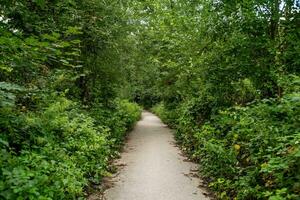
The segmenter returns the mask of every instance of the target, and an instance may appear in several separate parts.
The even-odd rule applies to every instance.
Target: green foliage
[[[299,10],[299,1],[255,1],[251,0],[241,1],[214,0],[180,1],[150,1],[134,4],[137,10],[134,16],[144,23],[137,23],[136,37],[140,45],[138,53],[144,58],[142,68],[139,61],[135,64],[146,71],[145,79],[152,78],[149,83],[136,86],[140,91],[152,91],[151,97],[158,100],[152,102],[153,110],[167,123],[176,129],[176,138],[188,154],[201,163],[201,170],[220,199],[298,199],[300,195],[299,190],[299,101]]]
[[[199,141],[198,146],[204,144],[203,148],[199,147],[195,153],[199,157],[203,166],[203,170],[206,175],[214,177],[221,177],[230,180],[231,184],[228,188],[224,187],[223,191],[228,191],[230,195],[236,193],[237,199],[254,198],[265,198],[277,195],[277,191],[282,190],[286,190],[279,196],[289,199],[296,199],[299,194],[299,188],[296,183],[299,183],[299,134],[299,101],[294,99],[297,95],[285,97],[279,101],[275,100],[268,100],[260,103],[254,104],[246,108],[239,107],[221,112],[212,121],[201,128],[195,135]],[[215,159],[215,155],[210,153],[204,145],[211,142],[217,145],[221,145],[222,151],[224,155],[231,156],[226,164],[222,163],[226,157]],[[222,170],[217,170],[213,168],[222,165]],[[256,188],[251,190],[248,188]]]
[[[168,124],[169,126],[174,127],[175,127],[176,123],[176,119],[180,116],[178,116],[178,112],[175,111],[177,110],[167,110],[164,104],[161,102],[162,103],[158,104],[152,108],[152,111],[158,115],[162,120],[164,122]]]
[[[296,199],[299,197],[300,167],[299,153],[300,148],[299,137],[299,123],[300,109],[299,92],[291,94],[287,94],[281,99],[267,99],[253,103],[245,107],[238,106],[222,110],[212,116],[210,120],[201,125],[197,124],[189,107],[184,104],[176,125],[178,141],[183,145],[183,149],[187,151],[194,159],[199,160],[201,167],[201,173],[209,180],[211,189],[216,191],[220,199],[234,198],[241,199]],[[154,110],[161,116],[166,116],[167,111],[160,106]]]
[[[130,96],[121,96],[119,93],[127,83],[125,73],[129,61],[122,59],[127,46],[124,35],[128,34],[124,6],[117,0],[108,2],[97,0],[80,1],[20,0],[16,1],[2,0],[0,4],[0,147],[1,154],[0,163],[0,199],[82,199],[86,194],[86,189],[89,184],[99,184],[103,176],[108,174],[109,160],[114,156],[126,133],[139,118],[141,110],[137,105],[123,99]]]
[[[16,96],[15,93],[19,92],[24,91],[24,88],[23,88],[18,85],[6,82],[0,82],[0,106],[1,108],[6,107],[10,107],[15,105]]]
[[[176,137],[183,147],[192,157],[202,162],[202,171],[209,179],[210,187],[215,190],[221,199],[297,199],[299,195],[299,67],[300,62],[299,17],[299,2],[291,0],[258,1],[206,0],[191,1],[181,0],[128,1],[76,0],[61,1],[39,0],[2,0],[0,6],[0,148],[0,197],[6,199],[76,199],[84,196],[85,188],[91,182],[98,183],[107,172],[108,160],[114,156],[126,133],[140,116],[140,107],[126,100],[135,101],[147,108],[155,106],[153,110],[168,124],[177,129]]]
[[[97,107],[92,109],[91,111],[91,115],[96,119],[96,124],[108,126],[110,130],[110,134],[108,136],[112,143],[113,147],[114,148],[118,148],[119,145],[122,144],[124,137],[124,133],[127,131],[132,129],[135,122],[139,120],[141,112],[141,108],[136,104],[131,103],[126,100],[124,100],[116,99],[116,101],[112,103],[113,110],[101,107]]]
[[[118,107],[118,112],[110,111],[110,114],[114,116],[119,123],[116,130],[114,124],[104,125],[113,118],[103,118],[101,122],[95,123],[95,119],[91,117],[88,113],[80,108],[80,104],[75,103],[65,98],[52,96],[52,103],[50,103],[39,112],[33,112],[10,114],[11,121],[5,116],[1,116],[1,130],[4,134],[0,136],[2,157],[0,162],[1,166],[0,173],[1,180],[0,185],[0,196],[5,199],[72,199],[84,196],[84,189],[90,182],[99,183],[102,177],[108,173],[108,162],[114,154],[118,144],[114,141],[120,140],[124,138],[124,133],[138,120],[140,113],[139,107],[128,102],[122,101],[115,102]]]

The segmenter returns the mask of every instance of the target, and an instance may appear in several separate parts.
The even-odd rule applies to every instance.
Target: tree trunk
[[[270,28],[270,38],[273,40],[275,40],[277,36],[278,32],[278,27],[280,16],[279,4],[279,0],[274,0],[274,1],[271,5],[271,11]]]

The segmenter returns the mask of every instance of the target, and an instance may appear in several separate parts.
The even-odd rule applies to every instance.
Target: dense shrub
[[[113,145],[116,145],[121,144],[124,138],[124,133],[132,128],[133,128],[134,123],[139,119],[141,111],[141,108],[136,104],[131,103],[126,100],[117,100],[112,103],[111,107],[113,108],[109,109],[108,109],[104,107],[98,107],[94,108],[91,110],[91,114],[96,120],[96,124],[103,125],[107,127],[109,127],[110,133],[108,136],[113,143]]]
[[[287,94],[281,99],[267,99],[250,104],[245,107],[237,106],[226,109],[222,109],[203,124],[197,124],[193,116],[193,112],[189,112],[190,107],[186,104],[182,106],[180,115],[182,116],[176,120],[177,138],[184,148],[192,157],[200,162],[201,166],[201,171],[204,176],[210,182],[209,187],[217,192],[219,198],[224,199],[295,199],[299,198],[300,192],[300,134],[300,97],[298,92]],[[155,111],[161,116],[167,116],[168,111],[161,106],[155,108]]]
[[[160,103],[154,106],[151,110],[155,113],[161,118],[163,122],[169,125],[170,127],[175,128],[177,123],[177,120],[179,117],[180,116],[178,110],[176,109],[172,109],[168,110],[163,102]]]
[[[289,199],[296,199],[300,195],[299,178],[300,160],[299,154],[300,152],[299,136],[300,129],[299,125],[300,107],[299,95],[287,96],[280,100],[268,100],[254,104],[245,108],[237,107],[223,111],[203,126],[194,135],[197,142],[194,156],[199,158],[201,162],[204,174],[208,177],[215,177],[210,186],[220,191],[228,191],[227,196],[237,196],[238,199],[246,199],[253,198],[260,199],[264,198]]]
[[[74,199],[84,196],[84,189],[90,182],[99,183],[102,177],[108,173],[108,161],[114,153],[114,147],[118,144],[114,141],[121,140],[126,132],[138,119],[141,111],[137,105],[124,101],[117,101],[115,104],[117,107],[115,111],[111,110],[109,116],[104,117],[98,122],[85,111],[79,107],[81,105],[71,101],[63,97],[56,97],[47,107],[35,112],[25,112],[15,113],[9,112],[11,119],[6,116],[1,116],[1,128],[0,145],[1,149],[0,168],[0,197],[6,199]],[[113,126],[117,124],[105,125],[111,120],[118,122],[117,129]],[[103,114],[98,112],[99,115]]]

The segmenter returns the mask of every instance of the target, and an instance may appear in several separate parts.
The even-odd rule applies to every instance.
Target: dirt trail
[[[143,112],[141,122],[140,120],[130,135],[124,151],[121,156],[121,159],[116,162],[120,165],[123,166],[116,177],[112,178],[113,186],[104,192],[104,199],[109,200],[204,200],[209,198],[204,195],[205,191],[199,188],[200,180],[197,176],[197,165],[188,161],[181,153],[179,149],[173,144],[175,143],[171,130],[162,123],[158,117],[148,112]]]

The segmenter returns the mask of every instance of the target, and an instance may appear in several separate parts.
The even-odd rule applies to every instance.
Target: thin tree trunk
[[[278,32],[278,25],[280,17],[279,2],[279,0],[274,0],[274,1],[271,6],[271,12],[270,29],[270,38],[273,40],[275,40],[277,36]]]

